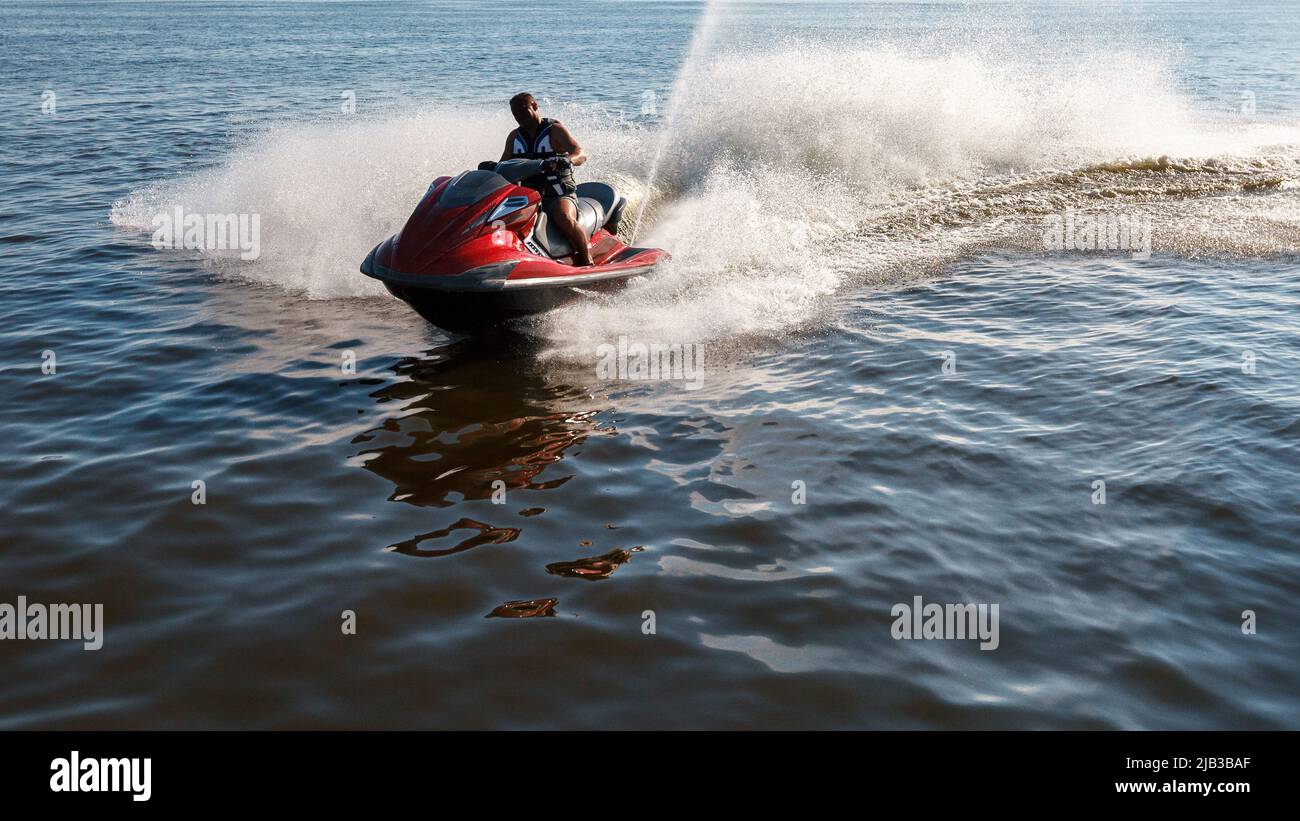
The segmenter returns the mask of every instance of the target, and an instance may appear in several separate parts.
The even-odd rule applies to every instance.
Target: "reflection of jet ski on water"
[[[451,332],[474,333],[512,319],[549,310],[591,291],[608,291],[622,286],[631,277],[646,273],[669,255],[664,250],[629,247],[616,237],[626,202],[610,185],[594,181],[577,185],[578,222],[590,240],[591,266],[573,266],[573,248],[550,222],[538,192],[518,183],[554,168],[547,160],[522,159],[480,164],[479,169],[435,180],[400,231],[374,248],[361,264],[361,272],[378,280],[430,322]]]

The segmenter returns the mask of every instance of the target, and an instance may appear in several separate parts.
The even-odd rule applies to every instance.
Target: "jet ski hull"
[[[628,249],[637,252],[648,252],[652,257],[637,265],[601,270],[597,266],[578,268],[551,263],[566,270],[553,276],[512,279],[509,274],[519,266],[508,263],[485,266],[456,275],[437,277],[403,276],[374,263],[374,251],[362,266],[362,272],[381,281],[392,295],[403,301],[427,321],[447,331],[463,334],[479,334],[521,318],[546,312],[593,295],[620,290],[631,278],[650,272],[659,258],[652,249]]]
[[[362,273],[383,282],[388,291],[436,326],[455,333],[479,333],[520,318],[548,311],[588,295],[620,289],[632,278],[647,273],[669,256],[661,249],[629,247],[616,236],[624,202],[611,187],[597,182],[578,185],[578,220],[589,240],[590,266],[574,266],[574,253],[563,236],[548,220],[536,191],[514,184],[513,178],[536,168],[519,163],[494,164],[501,174],[485,169],[435,180],[400,232],[376,246],[359,266]]]

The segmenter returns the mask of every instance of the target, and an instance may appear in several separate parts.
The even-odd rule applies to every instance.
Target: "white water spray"
[[[647,204],[654,194],[654,187],[664,154],[674,131],[674,125],[687,90],[692,86],[704,53],[712,41],[717,22],[720,0],[706,0],[706,4],[698,21],[684,61],[671,88],[667,107],[661,122],[652,160],[646,182],[646,194],[640,201],[630,238],[633,243],[639,235]]]
[[[827,319],[825,296],[874,282],[885,286],[927,275],[945,261],[1004,243],[1006,224],[1017,221],[1035,227],[1042,215],[1102,205],[1153,216],[1159,245],[1169,226],[1242,226],[1233,245],[1258,254],[1295,248],[1300,215],[1300,129],[1291,125],[1217,125],[1200,120],[1165,59],[1140,52],[1089,52],[1046,61],[1024,49],[989,54],[960,47],[941,50],[857,39],[780,41],[737,47],[730,30],[746,31],[720,0],[704,7],[658,129],[630,128],[626,117],[594,105],[560,105],[559,115],[591,150],[588,179],[651,180],[661,191],[654,206],[637,218],[640,242],[670,251],[673,260],[614,297],[588,300],[542,316],[532,329],[558,351],[589,357],[594,346],[626,334],[664,343],[782,337]],[[425,103],[406,113],[375,120],[274,124],[214,160],[207,169],[141,187],[112,207],[112,224],[149,235],[152,215],[182,206],[189,212],[261,214],[262,256],[254,262],[216,258],[208,261],[222,276],[264,282],[314,298],[390,297],[356,266],[374,244],[399,229],[431,178],[471,166],[496,150],[512,123],[502,107]],[[1205,199],[1205,218],[1154,210],[1162,203]],[[1179,247],[1215,249],[1224,243],[1191,237]]]

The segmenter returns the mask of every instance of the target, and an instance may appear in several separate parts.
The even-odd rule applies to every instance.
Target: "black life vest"
[[[537,130],[530,140],[520,128],[515,129],[510,135],[511,157],[522,159],[544,159],[560,155],[553,148],[551,142],[551,130],[556,121],[550,118],[543,118]],[[563,196],[572,194],[576,188],[571,168],[554,175],[536,175],[523,180],[521,184],[547,194]]]
[[[555,122],[552,118],[543,118],[537,130],[531,139],[526,136],[520,127],[513,131],[511,137],[511,148],[513,157],[527,159],[543,159],[557,155],[551,146],[550,131]]]

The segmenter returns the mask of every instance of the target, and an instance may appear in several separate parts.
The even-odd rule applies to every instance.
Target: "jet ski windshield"
[[[483,200],[499,191],[530,177],[541,173],[542,160],[506,160],[498,163],[486,162],[480,164],[477,170],[465,172],[455,178],[445,188],[437,201],[444,207],[462,207]]]
[[[542,166],[543,160],[528,159],[505,160],[496,164],[493,171],[511,183],[516,184],[529,177],[542,173]]]

